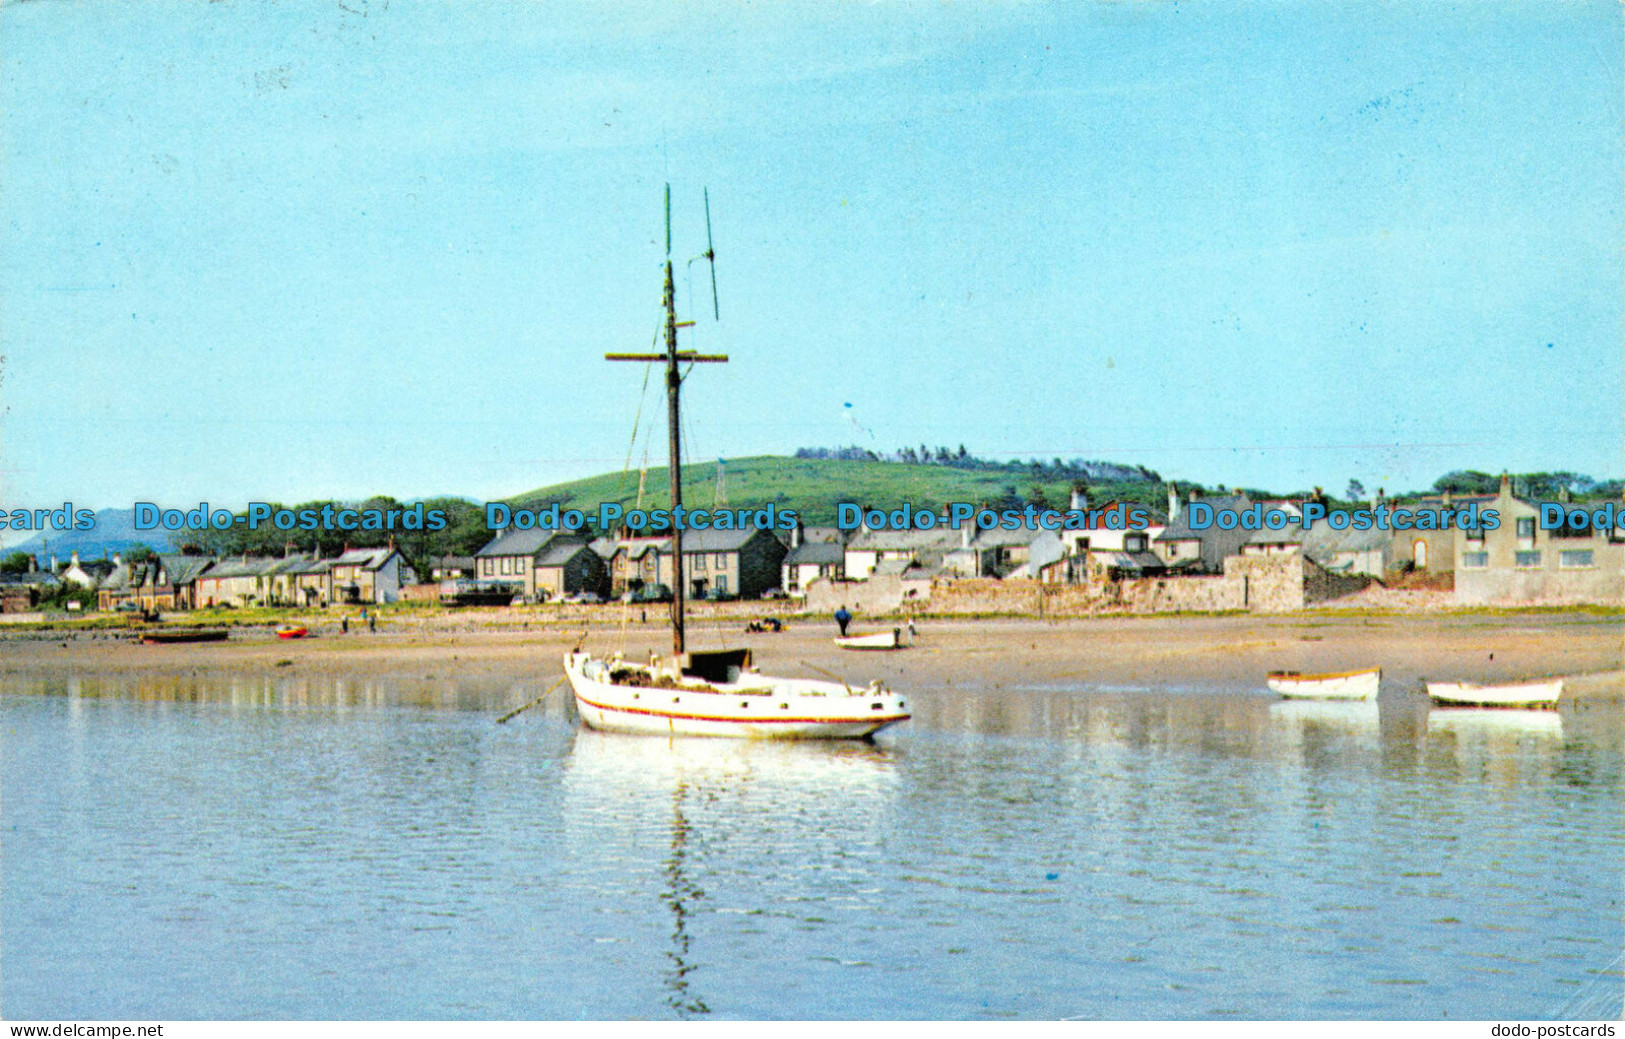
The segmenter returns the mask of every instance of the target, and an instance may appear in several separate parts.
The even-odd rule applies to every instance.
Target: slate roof
[[[579,537],[562,531],[533,528],[526,530],[511,528],[499,533],[474,555],[478,557],[517,556],[536,556],[555,538],[564,537],[579,543]]]
[[[839,564],[844,561],[844,548],[839,542],[803,542],[800,546],[790,549],[783,562],[789,565],[820,565]]]
[[[177,554],[159,556],[168,582],[174,586],[182,586],[193,582],[213,565],[216,561],[215,557]]]
[[[848,550],[865,551],[909,551],[921,549],[931,549],[946,550],[961,547],[963,532],[939,524],[937,528],[929,530],[891,530],[865,529],[859,530],[846,546]]]
[[[361,565],[364,570],[380,570],[392,555],[396,554],[397,550],[389,547],[369,549],[352,549],[328,561],[329,566],[338,566]]]
[[[1218,526],[1212,526],[1200,531],[1192,529],[1189,524],[1189,502],[1182,503],[1178,515],[1170,520],[1155,540],[1166,541],[1201,539],[1219,530]],[[1243,510],[1253,503],[1244,495],[1203,498],[1197,500],[1212,506],[1215,512],[1224,509]]]
[[[567,540],[550,543],[535,559],[535,566],[563,566],[580,553],[584,551],[593,551],[589,546],[578,541]]]
[[[752,527],[742,530],[722,530],[710,529],[685,531],[683,537],[683,550],[685,555],[691,552],[720,552],[737,551],[759,534],[768,533]]]

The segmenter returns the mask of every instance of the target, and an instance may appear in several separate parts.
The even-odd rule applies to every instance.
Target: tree
[[[1366,498],[1367,493],[1362,483],[1356,479],[1351,479],[1345,492],[1345,498],[1350,501],[1361,501]]]
[[[137,542],[128,547],[122,554],[122,559],[131,564],[139,564],[148,562],[156,559],[158,555],[157,551],[145,543]]]
[[[10,553],[0,560],[0,573],[9,574],[20,574],[27,573],[34,562],[34,557],[26,552],[19,550]]]

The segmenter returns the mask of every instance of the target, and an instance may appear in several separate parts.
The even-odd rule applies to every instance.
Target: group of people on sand
[[[369,613],[368,609],[363,606],[360,612],[361,620],[366,623],[369,632],[376,632],[377,628],[376,612]],[[341,618],[341,634],[348,634],[349,630],[349,618],[347,615]]]

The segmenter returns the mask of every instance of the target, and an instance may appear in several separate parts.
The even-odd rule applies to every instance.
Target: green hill
[[[1026,502],[1038,491],[1050,506],[1065,508],[1072,482],[1035,476],[1015,467],[993,470],[960,469],[947,466],[888,462],[758,456],[723,461],[727,505],[732,508],[758,508],[771,504],[795,511],[809,526],[834,524],[838,502],[854,502],[871,508],[894,509],[904,504],[939,509],[952,501],[991,505],[1012,499]],[[608,474],[537,489],[508,499],[510,504],[530,508],[558,503],[562,509],[577,508],[592,515],[600,502],[615,502],[630,510],[637,503],[638,472]],[[1090,485],[1089,500],[1097,505],[1113,498],[1159,506],[1166,503],[1165,484],[1142,481]],[[688,506],[709,508],[715,505],[717,462],[683,466],[684,500]],[[663,508],[669,504],[665,467],[647,470],[642,508]]]

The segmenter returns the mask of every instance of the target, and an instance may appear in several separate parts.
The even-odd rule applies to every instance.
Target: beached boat
[[[308,630],[305,626],[299,625],[285,625],[276,629],[276,634],[279,639],[300,639],[308,636]]]
[[[1379,692],[1381,671],[1379,667],[1351,672],[1311,674],[1293,672],[1271,672],[1267,677],[1267,687],[1284,696],[1292,698],[1329,700],[1374,700]]]
[[[227,640],[229,633],[224,629],[189,629],[185,630],[157,631],[144,632],[140,640],[145,644],[170,644],[221,641]]]
[[[890,650],[903,648],[904,644],[901,637],[901,629],[894,629],[890,631],[834,637],[836,647],[852,650]]]
[[[1435,703],[1454,706],[1497,708],[1555,708],[1564,686],[1561,678],[1553,678],[1514,683],[1482,684],[1462,682],[1426,682],[1428,694]]]
[[[577,648],[562,661],[583,723],[595,729],[634,734],[783,739],[863,738],[909,717],[904,699],[876,682],[856,687],[845,683],[770,676],[754,670],[749,649],[688,653],[685,644],[684,607],[686,596],[682,527],[677,525],[671,532],[673,653],[668,660],[652,656],[646,663],[632,663],[618,654],[602,658]],[[705,355],[678,349],[677,322],[670,231],[670,193],[667,187],[667,254],[664,273],[665,351],[659,354],[608,354],[606,360],[665,364],[667,394],[670,500],[674,515],[682,504],[679,394],[685,367],[696,363],[727,362],[726,355]],[[708,250],[702,257],[712,261],[707,203]]]

